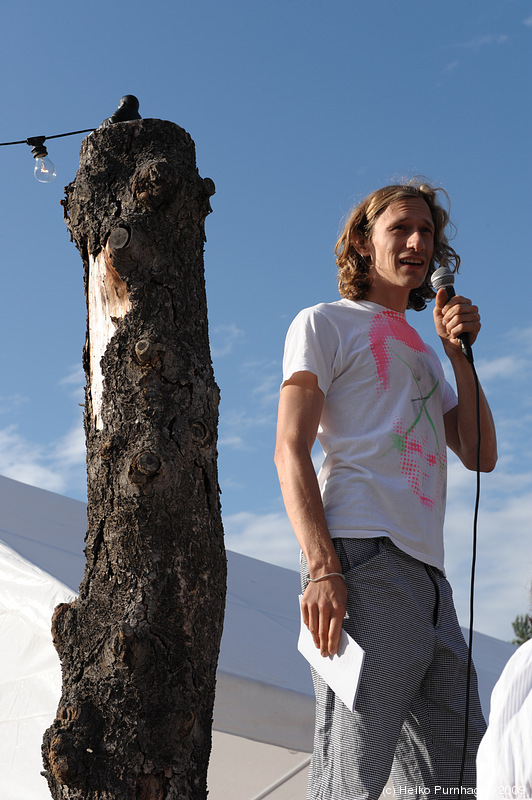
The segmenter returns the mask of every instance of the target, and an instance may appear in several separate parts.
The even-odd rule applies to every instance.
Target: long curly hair
[[[446,266],[453,272],[457,272],[460,265],[460,257],[450,245],[446,232],[447,228],[454,231],[448,212],[439,202],[438,192],[445,196],[449,208],[449,197],[443,188],[433,187],[422,179],[413,179],[407,183],[390,185],[377,190],[367,197],[350,212],[341,235],[336,244],[335,250],[338,273],[337,278],[340,295],[346,299],[355,300],[365,299],[372,284],[368,263],[355,247],[357,240],[370,240],[375,221],[384,210],[395,201],[412,197],[424,199],[429,207],[435,228],[434,241],[434,251],[425,280],[421,286],[411,290],[407,307],[419,311],[426,307],[426,301],[435,297],[430,281],[431,276],[438,266]]]

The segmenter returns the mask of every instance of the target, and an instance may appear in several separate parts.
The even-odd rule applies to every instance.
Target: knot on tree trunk
[[[160,368],[165,350],[164,346],[157,342],[152,341],[148,339],[140,339],[135,345],[135,353],[140,364],[144,366],[149,365],[154,368]]]
[[[90,704],[83,708],[79,706],[59,706],[55,723],[53,727],[47,731],[43,744],[43,753],[50,778],[62,785],[77,788],[83,785],[87,775],[94,771],[103,754],[99,751],[101,747],[101,727],[98,721],[93,721],[92,729],[87,725],[92,708]],[[88,738],[88,733],[92,731],[92,738]]]
[[[52,617],[51,626],[52,639],[55,647],[61,657],[65,643],[68,638],[68,632],[72,625],[72,619],[75,612],[76,599],[71,603],[62,603],[55,607]]]
[[[75,747],[71,737],[66,731],[53,737],[51,741],[48,753],[49,769],[52,777],[61,784],[68,784],[72,786],[78,785],[79,773],[79,759],[75,751]]]
[[[175,197],[179,189],[180,177],[178,168],[175,164],[169,163],[167,159],[146,162],[139,167],[132,181],[132,192],[139,204],[149,209],[155,209],[172,201]]]
[[[130,470],[129,477],[132,482],[143,483],[147,480],[155,477],[160,471],[162,464],[158,455],[152,452],[142,452],[134,457]]]
[[[190,430],[190,438],[193,443],[200,447],[205,447],[211,442],[211,435],[209,430],[201,420],[195,420],[192,424]]]
[[[125,249],[130,244],[132,232],[130,227],[125,223],[121,223],[118,227],[114,228],[110,234],[107,244],[112,255],[114,251]]]

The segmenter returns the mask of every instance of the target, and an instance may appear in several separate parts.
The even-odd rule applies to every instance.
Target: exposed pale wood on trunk
[[[119,322],[131,308],[126,282],[122,281],[113,267],[107,246],[95,256],[89,253],[88,304],[88,333],[90,368],[90,387],[92,411],[96,428],[102,431],[103,425],[101,414],[103,391],[103,375],[100,362]]]

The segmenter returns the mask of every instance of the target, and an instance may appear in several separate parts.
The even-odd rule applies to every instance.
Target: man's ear
[[[368,245],[368,240],[364,237],[359,234],[352,236],[352,244],[355,249],[360,256],[366,257],[370,255],[370,249]]]

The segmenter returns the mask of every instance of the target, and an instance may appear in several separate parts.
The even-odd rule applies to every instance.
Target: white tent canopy
[[[213,748],[209,778],[210,800],[282,800],[305,796],[306,772],[312,741],[314,706],[312,686],[307,665],[297,651],[299,579],[297,573],[230,552],[226,617],[217,677]],[[83,542],[86,526],[86,505],[80,502],[0,477],[0,699],[0,773],[2,777],[2,800],[50,800],[46,782],[41,776],[40,746],[44,729],[53,721],[60,693],[60,672],[58,659],[51,642],[50,621],[54,605],[73,599],[84,570]],[[482,634],[475,634],[474,650],[484,710],[487,715],[491,689],[515,647]]]

